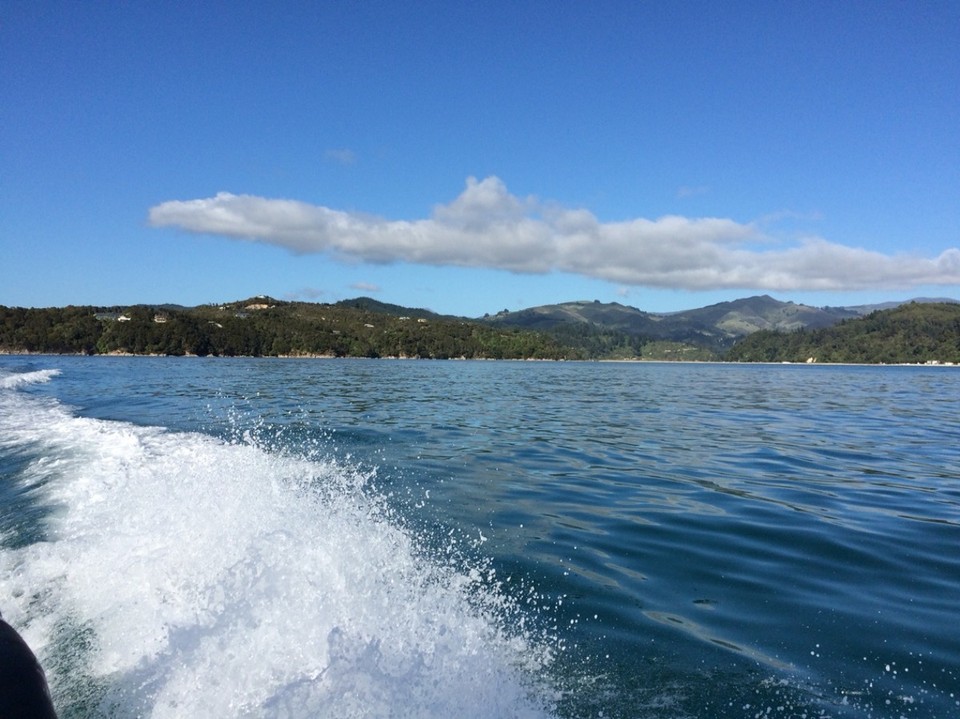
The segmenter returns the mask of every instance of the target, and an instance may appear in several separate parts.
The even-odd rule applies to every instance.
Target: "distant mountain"
[[[577,301],[529,308],[513,312],[503,311],[493,316],[486,316],[482,319],[493,324],[548,331],[566,323],[584,323],[602,326],[609,329],[625,331],[634,334],[643,334],[659,322],[656,316],[632,307],[616,303],[601,303],[597,301]]]
[[[617,332],[654,341],[666,341],[704,348],[721,354],[739,339],[759,330],[778,330],[789,331],[797,329],[827,327],[844,319],[858,316],[857,312],[844,308],[817,308],[791,302],[783,302],[766,295],[719,303],[702,308],[670,313],[651,313],[617,303],[571,302],[537,307],[485,317],[485,321],[501,326],[529,329],[556,333],[572,326]]]

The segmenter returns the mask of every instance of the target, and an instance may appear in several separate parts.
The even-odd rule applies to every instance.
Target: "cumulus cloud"
[[[788,245],[772,242],[757,223],[743,223],[731,219],[670,216],[602,222],[586,209],[573,209],[511,194],[499,178],[468,179],[464,191],[452,202],[434,207],[428,219],[392,220],[285,199],[273,199],[222,192],[211,198],[164,202],[149,210],[149,224],[279,246],[296,253],[327,253],[340,259],[377,263],[405,262],[439,266],[496,268],[521,273],[568,272],[609,281],[622,285],[699,290],[736,289],[771,290],[848,290],[910,288],[918,285],[960,285],[960,249],[950,248],[935,258],[892,255],[832,243],[814,236]]]

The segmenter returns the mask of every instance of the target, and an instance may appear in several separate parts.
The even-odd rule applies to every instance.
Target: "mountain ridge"
[[[563,325],[578,324],[599,330],[610,330],[630,336],[695,346],[721,355],[741,339],[760,330],[787,332],[802,329],[819,329],[829,327],[843,320],[865,316],[878,309],[887,309],[912,302],[935,303],[956,303],[957,300],[920,298],[906,301],[848,307],[816,307],[777,299],[765,294],[727,301],[688,310],[666,313],[647,312],[628,305],[582,300],[527,308],[513,312],[503,311],[492,316],[485,316],[482,320],[500,326],[556,333]]]
[[[508,313],[500,313],[485,320],[497,325],[551,332],[566,323],[581,323],[591,327],[617,331],[632,336],[643,336],[649,339],[690,344],[721,352],[752,331],[778,328],[783,324],[769,319],[776,314],[783,314],[784,307],[801,307],[790,303],[783,303],[765,295],[711,305],[706,307],[666,314],[651,313],[622,304],[579,301],[534,307]],[[841,312],[820,321],[829,324],[852,314]],[[815,323],[811,320],[803,325]]]

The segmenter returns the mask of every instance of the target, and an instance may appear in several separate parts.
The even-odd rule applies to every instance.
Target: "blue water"
[[[62,716],[885,717],[960,717],[960,371],[955,368],[157,358],[2,357],[0,372],[0,609],[38,651]]]

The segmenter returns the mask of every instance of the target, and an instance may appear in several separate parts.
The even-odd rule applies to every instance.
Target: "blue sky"
[[[2,0],[0,18],[0,305],[219,303],[256,295],[325,302],[367,295],[386,302],[467,316],[571,300],[617,301],[651,311],[681,310],[759,293],[814,305],[856,304],[921,296],[960,295],[960,2],[893,2],[310,2],[34,2]]]

